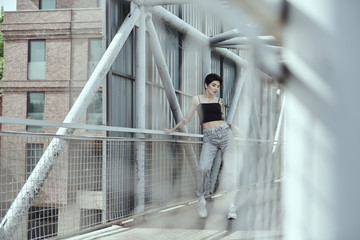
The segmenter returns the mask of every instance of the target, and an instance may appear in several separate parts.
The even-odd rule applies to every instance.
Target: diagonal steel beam
[[[208,46],[210,43],[210,38],[200,31],[194,27],[184,21],[172,13],[160,6],[156,6],[148,10],[152,13],[156,15],[161,18],[164,22],[173,27],[183,34],[187,34],[192,37],[192,39],[196,40],[200,43]],[[214,48],[213,51],[222,56],[232,61],[236,64],[241,67],[246,67],[250,64],[246,60],[227,49],[218,48]]]
[[[248,69],[244,69],[246,70],[243,70],[235,83],[235,90],[232,99],[231,98],[230,108],[227,115],[226,120],[227,122],[232,123],[233,121],[236,109],[237,108],[240,97],[241,92],[245,81],[249,74],[248,73]]]
[[[65,139],[54,138],[50,143],[33,171],[25,183],[1,222],[0,229],[0,239],[11,239],[14,232],[20,224],[24,216],[27,212],[36,194],[40,189],[45,179],[52,167],[56,162],[67,144]],[[133,28],[140,14],[139,8],[135,8],[133,12],[129,14],[120,28],[106,51],[74,104],[64,120],[65,123],[75,123],[79,122],[112,65]],[[76,130],[68,128],[59,128],[56,135],[71,135]]]
[[[178,122],[183,118],[183,114],[180,107],[178,100],[175,94],[175,90],[172,84],[171,79],[161,47],[160,43],[158,38],[152,21],[150,17],[148,17],[146,23],[147,28],[149,35],[149,41],[153,56],[155,60],[164,88],[174,117],[176,122]],[[185,144],[184,147],[187,154],[188,159],[193,172],[197,171],[198,166],[195,153],[191,145]],[[183,132],[187,132],[187,128],[188,127],[184,126],[179,129]]]
[[[238,37],[240,37],[240,31],[237,29],[233,29],[226,32],[220,33],[216,35],[210,37],[210,43],[212,44],[216,44],[226,40]]]

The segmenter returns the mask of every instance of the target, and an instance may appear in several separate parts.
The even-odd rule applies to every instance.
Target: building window
[[[90,77],[100,60],[103,54],[102,47],[102,40],[100,39],[89,39],[88,47],[89,45],[88,54],[88,77]]]
[[[39,9],[56,9],[56,0],[40,0],[40,4]]]
[[[102,123],[102,91],[101,93],[100,91],[96,93],[92,101],[87,110],[86,121],[87,124],[101,125]]]
[[[103,6],[103,0],[97,0],[97,7],[102,8]]]
[[[58,228],[58,209],[56,208],[42,207],[32,207],[29,209],[28,230],[28,239],[43,239],[52,237],[57,236]]]
[[[89,39],[88,46],[88,77],[90,77],[100,60],[103,54],[102,47],[102,40],[100,39]],[[87,110],[87,115],[86,120],[87,124],[91,124],[100,125],[102,124],[102,92],[98,91],[95,95],[92,101]]]
[[[43,153],[44,149],[44,144],[38,143],[27,143],[26,146],[26,177],[28,178],[34,169],[36,165],[40,159]]]
[[[44,102],[45,94],[42,92],[30,92],[28,93],[27,106],[27,118],[30,119],[43,120],[44,118]],[[42,131],[44,127],[40,126],[29,126],[31,125],[27,126],[27,131]]]
[[[99,209],[81,209],[80,224],[80,229],[83,229],[103,223],[102,222],[102,211]]]
[[[28,64],[28,79],[31,80],[44,80],[45,78],[45,40],[30,40],[29,43],[29,52],[28,57],[29,55]]]

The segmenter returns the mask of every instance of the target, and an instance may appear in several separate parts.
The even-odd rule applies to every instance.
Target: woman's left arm
[[[185,125],[190,121],[196,110],[196,108],[198,104],[198,100],[197,96],[194,96],[192,99],[190,106],[190,107],[187,113],[184,117],[184,118],[179,121],[173,128],[169,129],[164,129],[165,133],[168,134],[169,134],[175,131],[179,128]]]

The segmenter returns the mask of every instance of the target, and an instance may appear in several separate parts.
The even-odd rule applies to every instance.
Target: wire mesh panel
[[[247,230],[281,231],[282,224],[281,189],[281,184],[283,176],[283,165],[281,157],[282,146],[278,146],[279,152],[272,153],[273,143],[268,141],[241,141],[236,145],[238,146],[237,155],[242,159],[237,163],[237,168],[239,172],[239,184],[237,198],[237,205],[239,209],[238,215],[246,218],[243,228]]]
[[[186,202],[190,202],[196,200],[197,176],[197,167],[192,161],[199,158],[202,141],[197,138],[186,138],[174,136],[154,136],[144,139],[124,138],[84,137],[77,136],[67,139],[67,146],[50,172],[30,205],[24,207],[27,213],[17,228],[14,239],[41,239],[76,234],[82,231],[139,215],[135,210],[138,204],[144,205],[144,213]],[[235,138],[236,147],[232,155],[231,168],[237,179],[237,191],[236,204],[244,221],[242,228],[249,230],[281,230],[281,193],[280,189],[283,172],[281,157],[281,146],[277,146],[277,151],[273,152],[274,143],[268,142],[251,141]],[[1,133],[1,184],[0,207],[1,217],[5,216],[10,206],[52,138],[44,134],[31,134]],[[139,192],[136,187],[136,180],[142,177],[146,180],[143,192]],[[138,162],[142,157],[145,161],[144,170],[138,169]],[[217,188],[209,195],[226,194],[221,188]],[[136,154],[138,145],[142,143],[145,147],[143,152]],[[135,201],[141,194],[145,195],[143,203]],[[225,181],[222,170],[216,181]],[[229,164],[231,160],[225,159],[223,164]]]
[[[134,161],[135,163],[134,154],[134,145],[132,141],[126,141],[114,142],[112,141],[108,143],[107,155],[108,157],[106,167],[107,165],[107,176],[106,176],[108,204],[108,217],[110,220],[117,219],[128,216],[131,214],[133,208],[134,192]]]
[[[140,140],[135,138],[119,138],[85,137],[78,136],[69,138],[62,136],[55,136],[66,139],[67,145],[56,163],[51,169],[44,182],[30,205],[22,206],[27,212],[17,229],[14,239],[40,239],[74,234],[80,231],[112,221],[124,219],[135,214],[136,204],[144,204],[146,211],[164,207],[186,199],[194,198],[194,194],[196,187],[196,169],[189,163],[188,158],[197,157],[201,143],[198,139],[187,142],[167,137],[149,138]],[[51,141],[53,137],[45,134],[17,133],[1,133],[1,188],[0,209],[2,218],[4,217],[22,187]],[[137,178],[143,176],[146,183],[143,193],[137,192],[135,184]],[[137,161],[142,157],[145,161],[145,166],[142,173],[137,168]],[[188,156],[183,145],[191,145],[196,156]],[[145,198],[143,203],[135,203],[138,194],[144,194]],[[136,149],[139,143],[145,146],[144,151],[136,155]]]
[[[68,151],[65,149],[63,154],[57,164],[52,168],[42,186],[37,192],[32,204],[27,206],[23,206],[27,213],[20,223],[22,223],[17,229],[14,239],[39,239],[46,238],[58,235],[58,223],[60,219],[60,206],[67,204],[67,170],[68,163],[65,157]],[[34,181],[40,180],[30,180],[29,176],[34,170],[36,165],[40,159],[51,139],[37,136],[37,135],[10,134],[6,136],[1,136],[1,177],[1,195],[0,199],[1,205],[1,217],[4,217],[15,198],[26,181],[30,181],[30,185]]]

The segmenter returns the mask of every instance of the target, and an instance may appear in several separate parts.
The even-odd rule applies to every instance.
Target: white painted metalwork
[[[149,17],[146,22],[147,29],[149,33],[149,40],[151,48],[158,70],[160,74],[163,85],[173,114],[176,122],[178,122],[183,118],[183,114],[175,94],[175,92],[171,82],[171,78],[163,55],[159,41],[157,37],[155,29],[151,19]],[[193,170],[196,171],[198,166],[195,154],[191,146],[185,145],[185,150],[187,154],[190,163]],[[187,126],[181,126],[180,131],[187,133]]]
[[[198,40],[200,44],[207,46],[209,45],[210,41],[209,37],[204,34],[195,28],[183,21],[176,16],[169,12],[163,8],[158,6],[157,6],[150,9],[151,12],[159,17],[166,23],[175,28],[184,34],[187,34],[196,40]],[[227,49],[216,48],[212,50],[224,57],[229,59],[234,62],[240,66],[246,67],[247,66],[247,62],[239,56]]]
[[[70,136],[58,135],[57,138],[66,140],[68,144],[50,171],[40,190],[36,195],[31,208],[27,213],[28,222],[36,224],[29,230],[27,221],[17,223],[18,230],[13,233],[14,239],[23,239],[29,236],[36,238],[56,236],[61,237],[78,235],[83,229],[87,231],[113,224],[135,224],[144,216],[156,213],[161,214],[172,208],[182,205],[185,211],[191,211],[196,216],[194,205],[196,185],[196,180],[191,177],[193,173],[190,163],[184,161],[184,155],[181,149],[168,160],[171,154],[170,145],[179,144],[192,146],[197,156],[201,148],[201,141],[189,134],[186,140],[178,140],[176,136],[172,138],[164,134],[155,137],[147,133],[147,138],[117,138],[92,135],[88,136],[77,135]],[[129,209],[123,208],[126,214],[112,218],[101,219],[103,210],[111,214],[112,202],[118,199],[112,194],[110,182],[106,189],[102,189],[103,177],[102,172],[106,171],[109,178],[117,181],[122,179],[127,170],[135,161],[134,154],[137,142],[146,145],[145,158],[147,162],[144,173],[146,181],[145,191],[147,198],[145,212],[133,212]],[[2,170],[0,174],[1,179],[8,179],[15,177],[9,169],[17,169],[16,165],[26,159],[25,152],[33,149],[26,150],[22,143],[34,143],[48,145],[55,136],[51,134],[0,132],[2,155],[1,153]],[[18,192],[24,180],[14,178],[11,182],[7,181],[2,182],[2,189],[8,189],[9,196]],[[272,142],[260,141],[247,142],[242,139],[236,139],[238,156],[242,154],[242,149],[246,144],[253,147],[270,145]],[[271,198],[278,198],[278,186],[271,190],[267,190],[268,197],[264,205],[269,204],[275,209],[279,208],[280,201],[272,202]],[[265,209],[258,209],[256,213],[246,213],[247,218],[250,222],[255,220],[259,215],[269,217],[269,212]],[[252,196],[260,190],[256,187],[250,186],[239,186],[240,191],[251,191]],[[119,206],[126,206],[134,201],[130,198],[125,197],[115,202]],[[101,161],[104,149],[100,148],[104,142],[108,145],[106,154],[107,162],[105,166]],[[123,172],[113,172],[109,170],[122,161]],[[124,182],[120,187],[124,196],[131,194],[125,191],[129,186],[129,182]],[[275,210],[271,216],[273,223],[280,224],[280,218]],[[2,213],[7,210],[6,206],[11,205],[11,200],[3,201],[0,209]],[[170,162],[185,163],[183,168],[174,168]],[[251,172],[255,173],[265,164],[261,161]],[[190,219],[186,219],[185,223],[191,224],[198,220],[195,216]],[[108,131],[125,131],[127,130],[108,126]],[[251,206],[256,203],[252,198],[244,204]],[[44,223],[41,216],[42,212],[48,214]],[[27,168],[31,167],[28,161],[20,167]],[[226,193],[217,194],[219,200]],[[102,126],[98,126],[98,132],[103,131]],[[34,122],[25,120],[25,125]],[[164,146],[168,146],[162,151],[157,151]],[[134,198],[139,198],[134,190]],[[274,164],[271,168],[281,167]],[[149,192],[153,195],[149,200]],[[162,217],[156,214],[152,217]],[[162,172],[161,177],[156,173]],[[103,190],[107,194],[104,198]],[[282,177],[274,175],[274,178]],[[272,178],[268,183],[272,183]]]
[[[4,124],[21,125],[28,125],[41,126],[69,128],[80,129],[100,131],[108,131],[127,132],[131,133],[140,134],[144,133],[146,134],[163,135],[164,133],[163,131],[159,130],[142,129],[132,128],[121,127],[107,126],[91,125],[87,124],[73,123],[56,122],[52,121],[40,120],[25,119],[6,117],[0,117],[0,123]],[[186,133],[179,132],[175,132],[171,135],[180,136],[185,136],[198,137],[198,138],[202,137],[202,134]]]
[[[248,69],[244,69],[239,76],[239,77],[236,82],[235,87],[234,95],[232,99],[232,101],[230,105],[230,108],[226,117],[227,122],[232,123],[234,119],[234,114],[235,116],[237,105],[238,107],[238,102],[240,98],[241,91],[246,78],[248,77],[248,75],[247,71],[249,71]]]
[[[281,110],[280,108],[280,113],[277,126],[274,138],[274,144],[272,150],[273,155],[276,151],[277,151],[280,138],[280,134],[282,133],[283,129],[284,115],[286,102],[285,93],[282,100]]]
[[[0,118],[0,123],[46,125],[61,127],[55,135],[42,135],[2,133],[2,142],[11,146],[11,141],[6,142],[5,137],[29,137],[49,139],[55,137],[53,140],[45,143],[48,147],[3,219],[1,223],[0,237],[9,238],[21,224],[22,220],[49,173],[57,163],[57,158],[62,158],[62,164],[68,164],[74,182],[67,182],[62,175],[58,181],[65,181],[66,187],[79,189],[66,191],[66,195],[75,196],[59,203],[57,198],[50,200],[50,206],[56,205],[57,211],[72,212],[76,215],[74,227],[68,224],[71,214],[60,213],[62,223],[60,225],[61,234],[73,234],[79,232],[79,226],[88,228],[101,223],[105,225],[106,221],[123,220],[123,223],[133,222],[134,217],[124,221],[124,217],[145,213],[145,203],[150,203],[150,209],[162,206],[182,200],[175,197],[191,199],[196,183],[197,158],[201,143],[198,139],[202,134],[188,134],[186,126],[182,128],[183,133],[174,133],[172,138],[181,137],[177,140],[146,138],[145,134],[164,138],[164,132],[145,129],[146,71],[146,40],[145,29],[149,34],[149,42],[156,65],[175,120],[180,121],[183,117],[181,107],[175,94],[168,68],[151,16],[147,10],[186,36],[196,40],[201,46],[203,76],[211,71],[211,51],[233,62],[237,68],[249,68],[249,63],[235,52],[219,47],[212,48],[211,43],[230,45],[227,39],[239,36],[239,31],[235,29],[223,34],[209,37],[197,29],[157,4],[174,4],[175,1],[166,1],[156,0],[148,1],[134,0],[133,10],[121,27],[63,123],[9,118]],[[85,126],[78,123],[94,95],[135,25],[136,25],[136,77],[135,82],[136,100],[135,129],[104,126]],[[274,222],[265,226],[271,229],[280,229],[279,201],[272,202],[271,198],[277,198],[279,186],[272,186],[274,180],[282,177],[269,174],[269,170],[282,167],[277,162],[265,164],[266,156],[260,149],[271,148],[272,141],[265,139],[250,139],[246,136],[247,140],[236,138],[237,149],[240,165],[248,163],[243,150],[254,150],[259,156],[258,162],[250,164],[255,167],[249,171],[249,175],[254,176],[266,166],[270,168],[265,173],[251,183],[255,185],[264,184],[260,198],[266,202],[258,214],[248,213],[247,217],[254,221],[263,213]],[[70,136],[78,128],[101,131],[135,133],[136,138],[125,138]],[[235,112],[246,75],[244,72],[236,82],[228,118],[230,120],[234,119]],[[120,168],[124,175],[134,176],[131,188],[123,183],[130,178],[119,179],[123,176],[113,173]],[[83,176],[77,176],[77,171],[92,180],[98,189],[94,190]],[[261,128],[255,108],[252,116]],[[116,181],[120,185],[103,183],[109,179]],[[185,153],[174,145],[179,143],[184,147]],[[133,208],[129,207],[133,196],[135,200]],[[239,172],[239,177],[245,178],[243,172]],[[132,163],[135,167],[135,174],[132,173]],[[100,153],[99,146],[107,152]],[[189,1],[176,1],[178,3],[189,3]],[[257,227],[266,227],[257,222]],[[264,46],[264,41],[259,40],[260,44]],[[182,165],[179,170],[175,164]],[[23,140],[18,140],[16,147]],[[145,6],[156,6],[149,9]],[[269,204],[273,209],[268,211]],[[271,78],[263,74],[267,80]],[[253,195],[259,190],[255,188]],[[240,44],[237,40],[234,44]],[[83,169],[89,172],[83,173]],[[55,191],[61,191],[57,187]]]
[[[360,157],[359,138],[360,129],[359,120],[360,116],[359,105],[360,100],[359,89],[359,53],[360,31],[356,26],[360,19],[358,12],[360,5],[360,1],[338,1],[334,0],[310,2],[289,0],[288,19],[284,32],[284,41],[287,47],[287,52],[284,57],[285,61],[292,75],[287,81],[286,104],[286,179],[284,183],[285,222],[284,227],[284,239],[294,240],[301,239],[360,239],[359,222],[360,210],[359,206],[360,198],[359,181]]]
[[[210,36],[210,43],[212,44],[216,44],[226,40],[238,37],[242,34],[241,33],[238,29],[233,29],[226,32],[221,33],[213,36]]]
[[[145,22],[146,14],[144,6],[140,6],[141,14],[139,20],[138,28],[136,28],[136,32],[137,36],[136,41],[136,79],[135,83],[136,89],[136,128],[145,129],[146,114],[146,58],[143,56],[146,56],[146,41]],[[136,144],[136,176],[135,180],[136,194],[137,198],[135,201],[136,208],[136,212],[139,213],[143,212],[145,207],[145,151],[145,147],[144,143],[140,142]],[[137,134],[136,137],[139,138],[143,138],[146,137],[142,134]]]
[[[29,178],[24,185],[5,216],[2,220],[0,230],[0,238],[10,238],[10,237],[16,229],[26,212],[49,172],[52,166],[55,164],[58,157],[64,149],[67,143],[67,141],[63,139],[55,138],[51,142],[36,166]],[[133,13],[126,20],[108,48],[88,81],[80,95],[77,99],[64,121],[70,123],[75,122],[79,122],[83,114],[86,110],[92,98],[97,91],[104,78],[122,47],[135,24],[140,14],[138,9],[135,9]],[[71,135],[74,130],[72,129],[60,128],[57,132],[58,135]]]
[[[221,41],[214,43],[212,43],[214,40],[211,41],[211,37],[210,40],[212,44],[216,44],[218,46],[237,45],[248,45],[252,42],[251,41],[249,38],[245,37],[235,37],[233,38],[225,39]],[[270,36],[260,36],[257,38],[265,44],[272,44],[276,42],[276,40],[274,37]]]
[[[197,29],[189,24],[185,22],[175,15],[174,14],[159,6],[155,6],[148,10],[152,13],[156,15],[162,19],[163,21],[176,29],[182,33],[190,36],[197,40],[202,44],[206,46],[210,45],[209,44],[209,37],[207,36]]]
[[[164,87],[170,106],[176,122],[180,121],[184,117],[182,112],[178,101],[176,97],[174,88],[171,82],[171,78],[167,67],[166,62],[161,49],[160,43],[157,36],[152,20],[149,17],[146,22],[147,29],[149,33],[149,40],[152,52]],[[182,126],[182,131],[187,132],[186,126]]]

